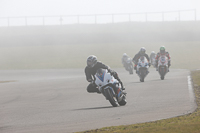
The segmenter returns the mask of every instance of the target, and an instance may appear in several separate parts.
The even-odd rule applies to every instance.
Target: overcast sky
[[[75,14],[92,14],[113,13],[127,13],[146,12],[163,11],[180,10],[191,9],[195,9],[200,10],[200,0],[0,0],[0,16],[2,17],[13,16],[29,16],[42,15],[40,16],[47,15],[65,15],[70,14],[68,15]]]
[[[173,11],[179,10],[196,9],[196,13],[197,19],[198,21],[200,18],[200,0],[0,0],[0,17],[7,17],[28,16],[32,16],[65,15],[70,15],[93,14],[100,14],[123,13],[133,13],[150,12]],[[194,13],[189,12],[191,13],[188,14],[193,17]]]

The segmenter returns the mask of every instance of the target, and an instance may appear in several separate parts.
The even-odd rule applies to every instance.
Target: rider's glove
[[[90,82],[94,81],[91,79],[86,80],[89,82]]]
[[[108,69],[108,72],[112,75],[113,75],[113,71],[110,69]]]

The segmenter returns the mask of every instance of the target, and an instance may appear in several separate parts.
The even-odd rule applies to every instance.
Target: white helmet
[[[151,54],[155,54],[155,51],[152,51]]]
[[[127,57],[129,56],[125,53],[124,52],[123,57]]]
[[[139,51],[140,55],[144,56],[146,51],[145,47],[141,47],[140,52]]]

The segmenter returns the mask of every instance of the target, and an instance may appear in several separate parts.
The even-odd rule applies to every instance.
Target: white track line
[[[191,106],[191,112],[192,112],[196,109],[197,105],[196,107],[195,97],[192,84],[191,77],[192,76],[189,76],[187,77],[188,81],[188,85],[189,95]]]
[[[189,76],[187,77],[188,81],[188,84],[189,96],[192,101],[194,101],[194,94],[192,85],[191,76]]]

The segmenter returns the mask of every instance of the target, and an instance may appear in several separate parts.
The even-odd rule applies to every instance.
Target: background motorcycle
[[[106,98],[111,103],[113,107],[116,107],[121,105],[122,106],[126,104],[127,103],[126,99],[126,95],[122,92],[121,85],[122,84],[119,84],[118,80],[113,77],[108,71],[107,69],[98,69],[96,74],[95,75],[95,83],[98,87],[99,90]]]
[[[151,58],[151,65],[155,68],[156,67],[156,63],[155,56]]]
[[[144,78],[146,77],[149,72],[148,69],[149,69],[149,65],[148,61],[145,56],[141,56],[138,61],[137,68],[137,73],[140,78],[140,81],[143,82],[144,82]]]
[[[165,55],[161,55],[159,58],[158,63],[158,71],[160,75],[161,80],[164,80],[164,78],[168,71],[168,59]]]
[[[129,74],[133,74],[133,64],[131,58],[129,58],[124,62],[127,64],[124,64],[125,69],[130,72],[129,73]]]

